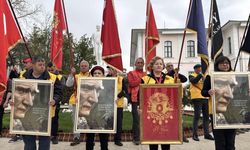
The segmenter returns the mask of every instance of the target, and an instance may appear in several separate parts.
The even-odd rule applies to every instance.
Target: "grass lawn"
[[[71,113],[65,112],[67,113],[62,113],[60,110],[59,117],[59,131],[64,132],[72,132],[73,128],[73,126],[71,118]],[[123,130],[126,131],[130,131],[132,128],[132,116],[131,112],[124,112],[123,115]],[[184,123],[184,128],[187,127],[189,128],[192,127],[192,122],[193,118],[192,116],[188,116],[184,115],[183,117]],[[3,128],[9,128],[10,116],[9,118],[10,114],[8,113],[6,114],[4,114],[3,121]]]
[[[183,115],[183,128],[192,128],[193,124],[192,126],[193,122],[193,116],[185,115]]]

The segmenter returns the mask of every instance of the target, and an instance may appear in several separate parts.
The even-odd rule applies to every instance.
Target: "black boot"
[[[197,135],[193,135],[193,140],[196,141],[200,141]]]

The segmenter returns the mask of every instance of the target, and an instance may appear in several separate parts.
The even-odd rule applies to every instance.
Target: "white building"
[[[169,62],[173,63],[176,68],[178,63],[180,53],[183,36],[184,30],[183,28],[177,28],[175,29],[158,29],[159,33],[160,41],[156,48],[156,55],[164,58],[165,63]],[[246,21],[228,21],[222,28],[223,37],[224,41],[223,48],[223,54],[231,59],[232,63],[232,67],[234,67],[235,62],[239,49],[245,28],[246,24]],[[197,53],[197,35],[194,33],[187,32],[185,39],[180,67],[180,73],[187,75],[193,71],[193,66],[198,63],[200,63],[200,58]],[[145,46],[145,29],[132,29],[131,43],[130,62],[130,66],[132,67],[134,66],[134,62],[137,57],[141,57],[145,58],[145,52],[144,54]],[[241,54],[237,67],[236,71],[246,71],[247,69],[249,57],[248,54]],[[210,43],[208,47],[209,51],[210,56]],[[210,68],[213,68],[212,65],[210,65]]]

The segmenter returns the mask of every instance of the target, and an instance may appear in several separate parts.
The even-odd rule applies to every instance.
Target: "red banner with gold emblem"
[[[53,22],[53,26],[51,36],[51,52],[50,57],[52,62],[53,62],[57,69],[61,70],[62,68],[63,49],[63,33],[65,29],[66,31],[66,24],[65,15],[63,9],[63,1],[61,0],[55,0],[54,13]]]
[[[181,100],[182,96],[181,91],[181,84],[162,85],[156,84],[158,85],[141,85],[140,92],[140,107],[142,110],[140,121],[141,125],[141,143],[144,144],[182,144],[182,129],[181,106]]]

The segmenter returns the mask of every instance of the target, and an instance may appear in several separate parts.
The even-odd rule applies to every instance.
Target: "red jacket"
[[[131,101],[134,102],[138,102],[138,98],[139,86],[141,83],[141,78],[146,75],[146,72],[144,72],[141,70],[137,70],[133,71],[130,71],[128,74],[128,93],[131,94]]]

